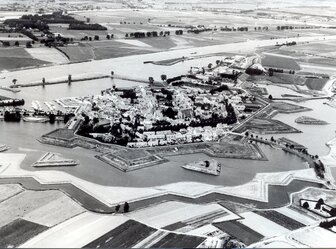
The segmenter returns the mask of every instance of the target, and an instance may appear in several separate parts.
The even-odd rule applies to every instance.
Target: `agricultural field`
[[[24,242],[30,239],[47,229],[47,227],[39,224],[24,220],[25,219],[17,219],[12,222],[0,228],[0,246],[4,248],[13,247],[17,247],[23,243]]]
[[[216,223],[212,224],[217,227],[223,231],[243,242],[244,244],[248,246],[249,245],[257,242],[264,238],[264,236],[255,231],[248,227],[237,221],[226,221],[224,222]]]
[[[17,47],[1,48],[0,46],[0,71],[5,70],[16,70],[20,68],[34,66],[40,66],[45,64],[49,64],[49,62],[33,58],[25,49],[25,48],[21,47]]]
[[[65,37],[72,38],[75,40],[80,40],[80,39],[85,37],[86,36],[94,38],[95,35],[98,35],[100,39],[102,39],[106,40],[106,36],[108,33],[107,31],[99,30],[70,30],[66,27],[63,25],[53,25],[51,26],[50,27],[50,31],[54,33],[60,34]]]
[[[149,236],[157,230],[147,226],[133,220],[129,220],[124,223],[116,228],[88,244],[84,247],[92,248],[105,247],[112,247],[117,248],[126,247],[130,247],[134,246]]]
[[[45,61],[55,64],[65,64],[69,62],[68,58],[62,53],[55,48],[41,47],[34,47],[32,48],[26,49],[26,50],[33,58],[38,60]]]
[[[37,191],[25,190],[17,185],[0,185],[0,193],[6,191],[0,203],[0,211],[2,214],[0,217],[0,227],[10,223],[19,218],[30,222],[39,224],[47,227],[51,227],[84,211],[84,209],[63,193],[59,191]]]
[[[207,224],[210,224],[211,222],[219,217],[226,217],[231,214],[221,206],[217,204],[209,204],[205,205],[189,204],[181,202],[173,201],[169,201],[154,205],[144,209],[133,212],[128,215],[131,218],[153,227],[162,228],[172,231],[178,230],[182,231],[192,230]],[[148,217],[148,213],[152,213],[150,217]],[[185,227],[185,229],[181,228]]]
[[[173,248],[171,247],[195,248],[205,241],[206,238],[193,236],[189,235],[170,233],[167,235],[159,241],[152,246],[154,248]]]
[[[295,230],[304,227],[304,224],[303,224],[276,211],[272,210],[266,210],[264,211],[253,211],[256,213],[284,227],[290,230]]]
[[[266,54],[262,59],[262,65],[265,67],[277,68],[281,69],[296,70],[294,71],[300,70],[300,65],[293,59],[288,57],[278,56]]]

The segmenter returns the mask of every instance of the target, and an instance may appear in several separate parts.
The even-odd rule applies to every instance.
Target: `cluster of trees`
[[[326,229],[329,229],[335,226],[336,226],[336,219],[333,219],[329,221],[324,221],[320,222],[319,226]]]
[[[183,35],[183,30],[176,30],[175,33],[175,35]]]
[[[284,70],[283,69],[269,68],[268,70],[268,74],[271,78],[274,74],[275,73],[284,73]],[[295,71],[294,70],[290,70],[289,69],[288,74],[295,74]]]
[[[40,42],[42,44],[46,44],[44,45],[49,47],[54,46],[64,46],[64,44],[66,44],[70,42],[73,42],[73,38],[69,38],[63,37],[59,35],[55,37],[50,35],[45,39],[41,39]]]
[[[175,119],[177,114],[178,114],[178,111],[172,109],[174,108],[170,107],[169,108],[162,110],[162,114],[167,117],[171,119]]]
[[[14,27],[20,30],[35,29],[48,33],[49,27],[48,23],[58,23],[69,24],[69,29],[80,30],[107,30],[107,28],[99,24],[88,24],[83,21],[78,20],[71,16],[65,15],[61,12],[56,12],[46,15],[37,15],[39,14],[31,15],[24,15],[18,19],[9,19],[5,20],[4,24],[10,27]],[[25,34],[37,42],[37,39],[33,38],[32,34]]]
[[[210,90],[210,93],[213,94],[217,92],[228,91],[229,89],[230,88],[226,85],[223,85],[221,86]]]
[[[169,78],[165,81],[169,84],[176,81],[181,81],[182,77],[186,76],[184,75],[180,75],[182,76],[178,76],[170,78]]]
[[[295,27],[291,26],[285,25],[287,26],[277,26],[277,30],[290,30],[295,29],[293,28]]]
[[[90,24],[86,23],[82,22],[84,23],[71,23],[69,26],[69,30],[107,30],[107,28],[101,25],[96,23],[97,24]]]
[[[193,28],[192,29],[188,29],[187,32],[189,33],[200,34],[198,33],[213,31],[213,29],[209,28],[200,28],[202,29],[196,28],[198,29]]]
[[[265,26],[264,27],[258,26],[259,27],[254,27],[254,30],[257,31],[258,30],[259,31],[263,30],[268,31],[269,29],[269,27]]]
[[[33,15],[24,15],[20,18],[23,20],[28,20],[37,22],[54,23],[70,24],[75,23],[83,23],[83,21],[76,20],[74,17],[67,15],[63,15],[63,13],[61,12],[55,12],[51,14],[47,14],[39,15],[37,14]]]
[[[5,110],[4,116],[4,120],[6,121],[15,122],[19,122],[21,119],[21,115],[19,111],[12,112],[6,111]]]
[[[186,129],[188,126],[185,124],[179,124],[171,125],[169,122],[160,124],[161,121],[157,121],[157,123],[150,129],[147,131],[161,131],[165,130],[178,131],[182,129]]]
[[[126,203],[125,201],[123,209],[124,213],[130,212],[129,211],[130,207],[127,201]],[[119,203],[115,208],[115,212],[119,212],[120,208],[120,207]]]
[[[134,90],[135,89],[125,89],[124,91],[123,89],[123,94],[121,96],[122,98],[126,98],[135,99],[137,98],[136,93]]]
[[[299,29],[311,29],[320,28],[316,26],[290,26],[286,25],[284,26],[277,26],[277,30],[280,31],[286,30]]]
[[[221,27],[220,30],[223,31],[243,31],[247,32],[249,30],[248,27],[234,27],[230,28],[226,26],[225,27]]]
[[[28,30],[22,29],[20,32],[30,38],[34,41],[38,41],[38,39],[32,32]]]
[[[161,32],[155,31],[149,31],[147,32],[142,32],[126,33],[125,36],[126,38],[130,37],[131,38],[140,38],[153,37],[157,37],[161,36],[165,37],[170,35],[170,31],[159,31]]]
[[[323,163],[319,160],[318,161],[314,161],[314,168],[317,176],[323,179],[324,179],[325,168]]]
[[[252,68],[250,67],[246,69],[245,72],[246,73],[250,75],[263,75],[264,73],[264,71],[256,68]]]
[[[42,21],[26,19],[8,19],[4,21],[4,25],[15,28],[20,31],[24,29],[37,29],[41,31],[45,31],[49,30],[49,28],[48,24]]]

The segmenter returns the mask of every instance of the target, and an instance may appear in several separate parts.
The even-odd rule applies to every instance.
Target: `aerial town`
[[[336,248],[336,42],[336,5],[335,1],[267,0],[189,0],[181,1],[159,0],[2,0],[0,7],[0,246],[6,248],[230,248]]]

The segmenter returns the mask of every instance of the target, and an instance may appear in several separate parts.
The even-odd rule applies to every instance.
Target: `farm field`
[[[68,58],[63,54],[61,52],[54,48],[42,47],[33,47],[35,48],[30,48],[25,50],[34,58],[38,60],[45,61],[56,64],[64,64],[69,62]]]
[[[215,217],[206,217],[212,214],[222,217],[228,216],[229,214],[224,208],[217,204],[200,205],[183,203],[181,202],[170,201],[149,207],[145,209],[133,212],[128,215],[131,218],[139,221],[150,226],[161,228],[165,227],[170,226],[170,230],[174,228],[171,225],[177,226],[176,229],[180,228],[187,225],[192,226],[194,220],[203,221],[203,223],[210,223]],[[148,213],[151,213],[151,217],[148,217]],[[196,225],[200,227],[200,224]],[[175,223],[179,223],[178,225]]]
[[[26,48],[20,47],[12,47],[8,48],[0,48],[0,71],[5,70],[11,70],[15,69],[16,70],[23,67],[35,66],[39,66],[44,64],[48,64],[48,62],[41,60],[35,59],[24,49]]]
[[[272,210],[266,210],[264,211],[253,211],[256,213],[284,227],[290,230],[295,230],[304,227],[304,225],[303,224],[276,211]]]
[[[0,203],[0,210],[2,214],[0,217],[0,226],[3,226],[19,218],[21,218],[34,223],[42,224],[49,227],[55,225],[80,213],[83,212],[84,209],[67,196],[59,191],[35,191],[25,190],[16,185],[0,185],[1,193],[6,190],[7,198],[2,200]]]
[[[4,201],[9,198],[18,194],[24,190],[18,185],[14,184],[8,184],[6,185],[0,185],[0,202]],[[0,98],[1,100],[1,96]]]
[[[201,244],[206,238],[180,234],[178,234],[170,233],[153,245],[151,246],[154,248],[170,248],[172,247],[195,248]]]
[[[92,248],[105,247],[112,247],[116,248],[127,247],[131,247],[135,245],[141,241],[149,236],[157,230],[147,226],[133,220],[129,220],[124,223],[116,228],[88,244],[84,247]]]
[[[243,242],[247,246],[253,243],[260,241],[264,236],[237,221],[224,221],[226,222],[214,223],[213,225],[232,236]]]
[[[287,57],[278,56],[270,55],[266,54],[262,59],[262,65],[265,67],[269,67],[283,69],[296,70],[300,70],[300,66],[299,65],[294,59]]]
[[[254,212],[246,212],[239,215],[244,218],[238,221],[239,222],[248,227],[261,234],[266,237],[270,237],[279,236],[287,233],[291,231],[282,226],[269,219],[257,214]]]
[[[25,219],[17,219],[12,222],[0,228],[0,246],[4,248],[12,247],[16,247],[20,245],[31,238],[47,229],[47,227],[39,224],[24,220]]]

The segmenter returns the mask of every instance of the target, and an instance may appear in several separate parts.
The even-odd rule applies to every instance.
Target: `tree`
[[[120,208],[120,207],[119,203],[115,208],[115,212],[119,212]]]
[[[27,43],[26,41],[26,48],[32,48],[32,44],[29,40]]]
[[[153,77],[149,77],[149,83],[152,84],[154,83],[154,78]]]
[[[213,68],[212,67],[212,63],[209,63],[208,66],[209,69]]]
[[[13,79],[12,81],[13,85],[16,85],[17,79]]]
[[[106,39],[110,40],[111,38],[111,37],[108,33],[106,36]]]
[[[129,212],[129,205],[126,201],[124,204],[124,211],[125,213]]]
[[[321,209],[321,207],[324,203],[324,201],[321,197],[316,204],[315,207],[315,209]]]
[[[246,131],[245,134],[246,137],[250,136],[249,135],[248,131]]]
[[[304,202],[302,207],[306,209],[309,209],[309,206],[308,202]]]
[[[162,81],[166,81],[167,79],[167,75],[163,74],[162,76],[161,74],[161,79]]]
[[[210,166],[210,162],[207,160],[205,160],[205,167],[208,168]]]
[[[273,98],[272,94],[271,96],[270,94],[268,97],[269,100],[272,100]]]
[[[19,41],[15,41],[14,45],[17,46],[19,46],[19,44],[20,46]]]
[[[94,38],[94,40],[99,40],[99,36],[97,35],[95,35]]]
[[[125,35],[125,38],[128,38],[129,36],[127,32]]]

